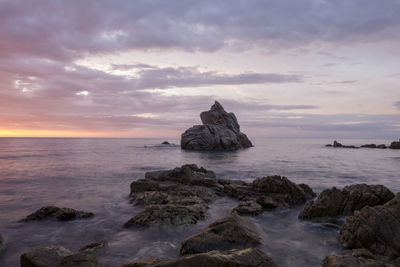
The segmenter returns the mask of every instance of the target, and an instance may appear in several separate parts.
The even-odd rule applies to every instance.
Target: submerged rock
[[[240,127],[234,114],[235,113],[227,113],[224,109],[221,104],[215,101],[214,105],[212,105],[210,110],[201,113],[200,115],[203,125],[195,125],[184,132],[181,137],[181,148],[189,150],[234,150],[251,147],[253,146],[251,142],[245,134],[240,131]]]
[[[127,222],[125,223],[125,227],[138,226],[170,225],[175,226],[191,224],[195,224],[200,219],[204,219],[207,207],[203,205],[186,205],[188,206],[166,204],[168,205],[150,205],[145,207],[143,211],[138,214]]]
[[[371,252],[365,249],[355,249],[349,253],[341,256],[337,255],[332,255],[328,256],[320,263],[319,267],[354,267],[392,267],[399,266],[394,264],[389,260],[384,260],[380,258],[376,258]]]
[[[366,206],[371,206],[381,205],[391,200],[395,195],[383,185],[354,184],[354,185],[347,186],[341,190],[335,187],[322,191],[319,195],[317,199],[306,204],[306,205],[300,213],[298,217],[301,219],[311,219],[321,217],[329,217],[353,215],[354,211],[362,208]]]
[[[20,221],[24,222],[31,221],[37,220],[36,221],[49,219],[53,218],[62,221],[66,221],[75,219],[88,218],[92,217],[95,215],[94,214],[90,212],[80,211],[69,208],[61,208],[54,206],[46,206],[41,208],[35,212],[29,215],[25,218]]]
[[[254,202],[261,206],[265,211],[279,207],[286,208],[305,203],[309,199],[315,196],[315,194],[310,187],[304,184],[295,184],[285,177],[279,176],[269,176],[261,178],[255,180],[250,184],[243,182],[229,182],[224,180],[223,184],[225,193],[229,196],[242,201],[237,208],[233,209],[237,212],[243,211],[242,214],[246,214],[246,205],[248,206],[248,213],[252,213],[249,205],[253,205],[251,209],[257,214],[261,213],[258,206],[255,205]],[[251,204],[244,204],[245,203],[249,203]]]
[[[230,215],[230,216],[216,221],[198,233],[191,236],[182,241],[180,252],[181,255],[201,253],[216,250],[221,250],[240,249],[252,247],[256,245],[261,244],[262,240],[258,231],[257,233],[257,228],[253,222],[243,217],[236,215]]]
[[[388,147],[391,149],[400,149],[400,140],[398,141],[396,141],[392,142],[390,146]]]
[[[393,258],[400,257],[400,192],[392,200],[381,206],[369,207],[365,207],[360,210],[355,212],[353,216],[348,216],[340,231],[338,238],[343,247],[351,249],[360,248],[365,248],[369,250],[374,254],[384,255]]]
[[[214,250],[209,252],[184,256],[177,259],[164,258],[156,259],[147,259],[121,265],[120,267],[145,267],[166,266],[183,267],[187,266],[198,267],[202,267],[206,266],[211,267],[229,267],[233,266],[238,267],[249,267],[253,266],[262,267],[276,267],[277,265],[261,250],[253,248],[246,248],[248,249],[239,250],[235,249],[223,252],[223,251]]]

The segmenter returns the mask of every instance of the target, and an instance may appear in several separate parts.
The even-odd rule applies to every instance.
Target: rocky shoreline
[[[333,144],[327,144],[326,147],[341,148],[349,148],[354,149],[363,148],[382,149],[388,149],[386,148],[393,149],[400,149],[400,140],[398,141],[394,141],[388,146],[387,146],[384,144],[378,144],[380,145],[372,144],[368,144],[362,145],[359,147],[352,145],[344,145],[334,140]]]
[[[168,227],[189,226],[207,218],[208,205],[220,197],[230,197],[239,201],[238,206],[232,209],[231,214],[212,223],[197,233],[182,240],[178,258],[159,258],[143,259],[119,265],[124,267],[133,266],[277,266],[273,259],[258,247],[269,240],[263,240],[261,231],[248,216],[255,216],[273,209],[287,209],[306,204],[298,216],[300,220],[313,220],[317,218],[335,218],[347,216],[339,231],[338,240],[342,247],[351,251],[344,255],[329,255],[319,264],[324,267],[343,266],[399,266],[400,259],[400,193],[395,195],[387,188],[381,185],[356,184],[347,186],[342,189],[333,188],[322,191],[316,199],[312,200],[316,195],[310,187],[304,184],[295,184],[285,177],[277,176],[269,176],[256,179],[250,183],[236,180],[218,179],[213,171],[191,164],[164,171],[147,172],[144,179],[133,181],[130,186],[130,204],[141,207],[141,211],[121,226],[129,228],[152,227]],[[94,252],[108,247],[106,243],[91,243],[75,253],[61,246],[51,246],[34,249],[21,255],[21,267],[72,266],[104,266],[96,258]],[[23,222],[48,219],[59,220],[81,219],[85,218],[89,219],[95,214],[76,210],[49,206],[42,208],[21,220]],[[3,243],[0,235],[0,249]]]

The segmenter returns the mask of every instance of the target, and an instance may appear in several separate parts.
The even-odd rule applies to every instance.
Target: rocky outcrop
[[[385,149],[388,147],[384,144],[377,145],[375,144],[364,144],[366,145],[362,145],[361,148],[374,148]]]
[[[80,249],[80,252],[85,253],[93,254],[105,248],[107,244],[106,242],[101,242],[103,243],[97,242],[93,242],[86,245]]]
[[[62,221],[67,221],[76,219],[89,218],[94,216],[94,214],[90,212],[80,211],[75,210],[70,208],[61,208],[54,206],[46,206],[41,208],[35,212],[29,215],[25,218],[20,221],[22,222],[33,221],[37,221],[49,219],[54,219]]]
[[[304,203],[309,199],[315,196],[315,194],[310,187],[304,184],[295,184],[285,177],[279,176],[269,176],[261,178],[255,180],[251,183],[247,183],[240,181],[218,180],[223,186],[224,192],[231,197],[239,200],[242,202],[232,211],[242,215],[255,215],[260,213],[265,210],[273,209],[278,207],[287,208]],[[260,208],[261,205],[262,211]]]
[[[359,147],[357,147],[352,145],[348,146],[347,145],[343,145],[335,140],[333,143],[333,145],[329,144],[325,145],[328,147],[341,148],[351,148],[355,149]]]
[[[178,226],[176,225],[193,224],[205,217],[205,213],[208,207],[207,204],[216,199],[219,195],[223,194],[223,186],[218,183],[216,178],[214,172],[196,166],[192,164],[166,171],[147,172],[144,179],[137,180],[131,183],[131,202],[135,205],[144,206],[143,210],[125,224],[126,227],[137,226],[171,225]]]
[[[262,267],[276,267],[277,265],[261,250],[253,248],[249,248],[247,249],[239,250],[235,249],[227,251],[222,251],[214,250],[209,252],[184,256],[177,259],[164,258],[156,259],[145,259],[130,263],[124,264],[118,267],[154,267],[158,266],[181,267],[189,266],[196,267],[202,267],[206,266],[211,267],[229,267],[233,266],[238,267],[249,267],[253,266]]]
[[[4,246],[4,241],[2,236],[0,233],[0,250],[2,250]]]
[[[341,256],[337,255],[332,255],[328,256],[320,263],[319,267],[348,267],[346,266],[353,267],[392,267],[399,266],[400,261],[397,260],[393,261],[389,259],[375,256],[369,251],[365,249],[355,249],[349,253]]]
[[[201,113],[200,115],[203,125],[195,125],[184,132],[181,137],[181,148],[188,150],[234,150],[251,147],[253,146],[251,142],[245,134],[240,131],[240,127],[234,114],[235,113],[227,113],[224,109],[221,104],[215,101],[214,105],[212,105],[210,110]]]
[[[180,255],[202,253],[214,250],[221,250],[240,249],[252,247],[256,245],[261,244],[262,240],[256,229],[257,229],[253,222],[243,217],[236,215],[231,215],[227,217],[214,222],[198,233],[183,240],[180,251]]]
[[[377,205],[381,205],[391,200],[395,196],[392,192],[384,186],[378,185],[354,184],[356,185],[347,186],[341,190],[335,187],[322,191],[319,195],[317,199],[306,204],[306,205],[300,213],[298,217],[301,219],[311,219],[321,217],[348,216],[353,214],[355,210],[359,210],[366,206],[372,207]]]
[[[50,246],[46,247],[38,248],[30,251],[21,255],[20,259],[21,267],[96,267],[100,265],[94,256],[89,254],[85,254],[79,253],[75,254],[69,250],[63,247],[57,246]]]
[[[364,248],[370,250],[373,254],[384,255],[393,258],[400,257],[400,192],[392,200],[381,206],[369,207],[365,207],[360,210],[355,212],[353,216],[347,217],[345,222],[342,227],[339,234],[338,239],[342,246],[349,249]]]
[[[392,142],[390,146],[388,147],[391,149],[400,149],[400,140],[398,141],[396,141]]]
[[[184,205],[173,205],[167,204],[165,205],[149,205],[145,207],[143,211],[138,214],[127,222],[125,223],[125,227],[138,226],[146,226],[167,225],[180,226],[178,225],[196,224],[198,220],[205,218],[205,213],[208,208],[204,205],[199,204],[183,206]]]

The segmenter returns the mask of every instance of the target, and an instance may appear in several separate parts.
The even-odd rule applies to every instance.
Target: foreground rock
[[[164,171],[147,172],[144,179],[137,180],[131,183],[131,202],[135,205],[144,206],[143,210],[125,224],[126,227],[135,226],[174,225],[175,226],[195,223],[200,219],[204,219],[207,208],[207,204],[216,199],[219,195],[223,194],[223,186],[218,183],[216,178],[214,172],[198,167],[194,165],[184,165],[180,168],[176,168],[172,170]]]
[[[383,255],[392,258],[400,257],[400,192],[392,200],[381,206],[369,207],[365,207],[360,210],[355,212],[354,216],[347,217],[345,222],[340,231],[338,238],[343,247],[351,249],[362,248],[368,249],[374,254]]]
[[[398,141],[396,141],[392,142],[389,148],[392,149],[400,149],[400,140]]]
[[[189,255],[176,259],[163,258],[159,259],[147,259],[121,265],[120,267],[145,267],[166,266],[183,267],[187,266],[198,267],[202,267],[206,266],[213,267],[229,267],[233,266],[238,267],[248,267],[252,266],[265,267],[276,267],[277,265],[261,250],[253,248],[247,248],[249,249],[237,250],[235,249],[224,252],[215,250],[209,252],[192,255]]]
[[[289,208],[303,203],[315,196],[315,194],[310,187],[304,184],[295,184],[285,177],[279,176],[269,176],[261,178],[255,180],[251,183],[247,183],[239,181],[219,180],[219,182],[224,186],[224,191],[228,196],[240,200],[241,202],[232,212],[242,215],[255,215],[267,210],[273,209],[278,207],[285,208]]]
[[[252,247],[256,245],[261,244],[262,240],[260,237],[260,233],[256,230],[257,228],[253,222],[246,218],[236,215],[232,215],[214,222],[198,233],[183,240],[180,251],[180,255],[202,253],[214,250],[221,250],[223,251],[233,249],[240,249]]]
[[[311,219],[321,217],[327,217],[346,216],[353,215],[355,210],[359,210],[365,206],[369,206],[371,207],[384,204],[392,199],[395,195],[388,189],[381,185],[376,185],[356,184],[354,185],[347,186],[341,190],[335,187],[322,191],[316,200],[308,203],[306,205],[300,213],[298,217],[301,219]]]
[[[20,259],[21,267],[96,267],[101,265],[98,262],[95,257],[89,254],[74,254],[69,250],[63,247],[57,246],[49,246],[35,249],[21,255]]]
[[[4,246],[4,241],[2,236],[0,233],[0,250],[2,250]]]
[[[200,115],[203,125],[195,125],[184,132],[181,137],[181,148],[189,150],[234,150],[251,147],[253,146],[251,142],[245,134],[240,131],[240,127],[234,114],[235,113],[227,113],[224,109],[221,104],[216,101],[213,106],[212,104],[210,111],[202,112]]]
[[[379,257],[374,256],[371,252],[365,249],[355,249],[349,253],[342,256],[334,255],[327,256],[321,263],[319,266],[322,267],[343,267],[347,266],[352,267],[392,267],[399,266],[400,262],[399,260],[391,261],[390,259]]]
[[[56,219],[62,221],[67,221],[75,219],[89,218],[94,216],[94,214],[90,212],[80,211],[75,210],[70,208],[61,208],[54,206],[45,206],[21,220],[22,222],[33,221],[37,221],[49,219]]]

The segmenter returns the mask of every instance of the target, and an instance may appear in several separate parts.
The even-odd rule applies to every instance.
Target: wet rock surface
[[[285,177],[279,176],[269,176],[257,179],[250,183],[222,180],[219,182],[223,184],[224,193],[231,197],[242,201],[234,211],[243,214],[250,214],[254,211],[255,215],[262,212],[259,207],[260,205],[265,211],[279,207],[286,208],[305,203],[309,199],[315,196],[315,194],[310,187],[304,184],[295,184]]]
[[[41,208],[35,212],[29,215],[25,218],[20,221],[22,222],[33,221],[37,221],[49,219],[54,219],[62,221],[67,221],[76,219],[89,218],[94,216],[94,214],[90,212],[80,211],[74,209],[68,208],[61,208],[54,206],[46,206]]]
[[[360,210],[355,212],[354,216],[347,217],[346,220],[339,233],[338,240],[344,248],[354,249],[359,248],[364,248],[369,250],[374,254],[383,255],[392,258],[400,257],[400,193],[398,193],[395,198],[383,205],[372,207],[365,207]]]
[[[80,249],[80,252],[85,253],[90,253],[92,254],[97,252],[103,249],[107,246],[107,243],[105,242],[94,242],[86,245]]]
[[[354,185],[347,186],[340,190],[335,187],[322,191],[319,195],[317,199],[306,204],[306,205],[300,213],[299,216],[300,219],[311,219],[321,217],[332,217],[353,215],[354,210],[359,210],[366,206],[371,206],[371,207],[384,204],[392,199],[395,195],[388,189],[381,185],[376,185],[356,184]]]
[[[251,147],[253,146],[251,142],[245,134],[240,131],[240,127],[234,114],[235,113],[229,113],[225,111],[221,104],[215,101],[214,105],[212,105],[209,111],[202,112],[200,115],[203,125],[195,125],[184,132],[181,137],[181,148],[188,150],[234,150]]]
[[[240,249],[252,247],[261,244],[262,240],[255,224],[249,219],[236,215],[231,215],[227,217],[216,221],[198,233],[191,236],[182,241],[180,252],[181,255],[202,253],[214,250],[221,250]]]
[[[319,267],[393,267],[398,266],[400,262],[396,260],[392,261],[387,258],[378,257],[374,256],[371,252],[365,249],[356,249],[351,251],[351,252],[341,256],[337,255],[332,255],[328,256],[320,263]]]
[[[390,146],[388,147],[391,149],[400,149],[400,140],[398,141],[396,141],[392,142]]]
[[[233,266],[238,267],[252,266],[267,267],[276,267],[277,265],[261,250],[253,248],[249,248],[247,249],[239,250],[235,249],[227,251],[222,251],[214,250],[209,252],[184,256],[177,259],[162,258],[160,259],[145,259],[130,263],[124,264],[118,267],[148,267],[163,266],[186,267],[184,266],[202,267],[206,266],[213,267],[229,267]]]

